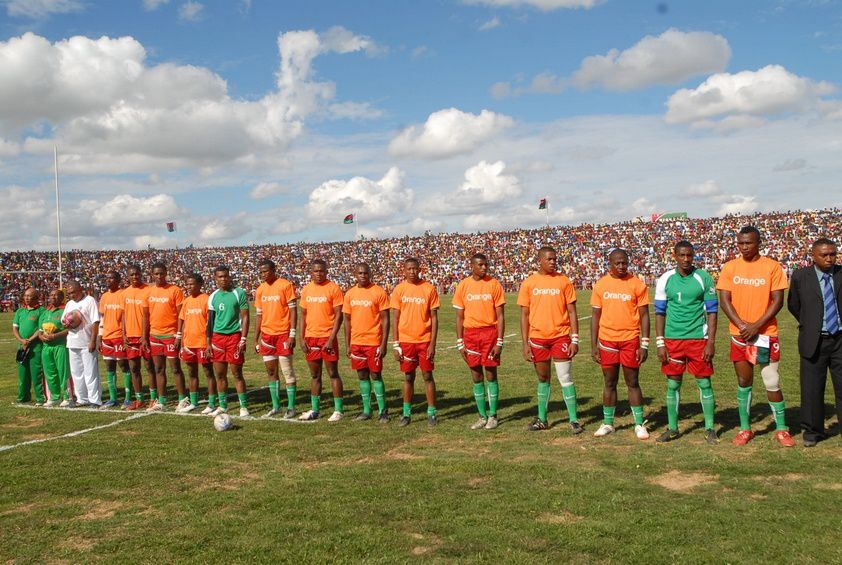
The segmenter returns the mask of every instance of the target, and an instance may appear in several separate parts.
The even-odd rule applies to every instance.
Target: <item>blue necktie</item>
[[[823,291],[824,307],[824,315],[827,332],[831,334],[836,334],[839,330],[839,317],[837,309],[837,305],[831,283],[831,276],[827,273],[823,274],[824,287]]]

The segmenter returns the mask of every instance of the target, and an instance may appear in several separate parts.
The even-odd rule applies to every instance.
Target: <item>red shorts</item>
[[[126,360],[126,350],[122,338],[117,338],[115,339],[103,339],[102,342],[101,353],[104,360]]]
[[[331,362],[337,362],[339,353],[338,344],[336,340],[332,343],[331,352],[327,352],[324,348],[328,343],[327,337],[322,338],[305,338],[306,358],[307,361],[316,361],[321,360]]]
[[[640,340],[636,338],[630,340],[618,342],[614,341],[598,340],[598,344],[600,355],[600,363],[603,368],[609,368],[617,365],[621,365],[630,368],[639,368],[640,364],[636,359],[636,355],[637,351],[640,347]]]
[[[152,356],[163,356],[171,359],[179,357],[175,347],[175,337],[164,338],[150,337],[150,347]]]
[[[271,360],[267,358],[271,358],[276,359],[280,356],[288,356],[292,355],[292,350],[288,347],[289,337],[289,332],[277,335],[272,335],[262,334],[258,343],[258,352],[264,359],[264,361]]]
[[[244,364],[244,355],[240,353],[239,343],[241,338],[241,333],[237,332],[232,334],[223,334],[213,333],[211,340],[212,355],[211,361],[215,363],[226,363],[240,365]]]
[[[687,369],[694,377],[710,377],[713,373],[713,363],[703,361],[703,353],[707,343],[707,339],[664,339],[668,355],[668,362],[661,365],[661,373],[667,376],[681,376]]]
[[[780,344],[777,336],[769,336],[769,347],[767,348],[745,343],[740,337],[731,335],[730,358],[731,362],[746,361],[753,365],[762,364],[767,364],[770,362],[778,362],[780,359]]]
[[[378,373],[382,371],[382,359],[377,354],[378,346],[356,345],[352,344],[350,353],[352,369],[359,371],[367,369],[372,372]]]
[[[206,355],[206,348],[189,348],[183,345],[180,351],[180,359],[188,364],[210,364],[211,360]]]
[[[142,351],[140,343],[142,338],[138,337],[128,337],[127,340],[128,345],[126,349],[126,359],[130,360],[139,358],[141,357],[148,360],[151,359],[151,351]]]
[[[533,362],[542,362],[549,361],[551,358],[555,360],[567,360],[571,359],[570,351],[571,339],[569,335],[566,335],[551,339],[529,338],[528,341],[533,358]]]
[[[497,326],[489,326],[480,328],[465,328],[463,334],[464,351],[467,355],[467,363],[469,367],[496,367],[500,365],[500,360],[492,357],[492,350],[496,347],[497,337]]]
[[[412,372],[418,367],[425,372],[432,372],[434,369],[434,362],[428,359],[427,354],[430,342],[420,343],[411,343],[399,342],[402,352],[400,367],[401,372],[406,373]]]

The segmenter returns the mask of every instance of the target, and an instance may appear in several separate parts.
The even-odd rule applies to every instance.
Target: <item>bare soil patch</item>
[[[719,476],[701,473],[690,473],[673,470],[649,479],[650,482],[671,491],[684,493],[688,493],[697,487],[707,484],[715,483]]]
[[[582,517],[566,511],[559,513],[543,513],[537,518],[542,522],[552,524],[572,524],[580,521],[584,518]]]

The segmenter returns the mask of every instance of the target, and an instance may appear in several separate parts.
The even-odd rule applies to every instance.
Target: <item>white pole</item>
[[[358,211],[356,211],[354,216],[355,224],[355,240],[359,242],[359,215]]]
[[[549,226],[549,199],[547,196],[545,199],[546,204],[545,209],[546,222],[548,228]]]
[[[62,258],[61,235],[60,204],[58,174],[57,151],[57,146],[54,145],[54,160],[55,182],[56,209],[57,231],[58,266],[59,278],[59,288],[63,288],[63,276]]]

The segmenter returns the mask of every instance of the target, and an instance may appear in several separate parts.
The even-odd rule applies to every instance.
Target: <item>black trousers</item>
[[[800,410],[802,431],[804,439],[820,440],[825,438],[824,419],[824,399],[827,374],[829,368],[834,388],[835,404],[840,432],[842,432],[842,332],[833,337],[822,336],[817,352],[810,358],[800,357],[800,364],[801,406]]]

